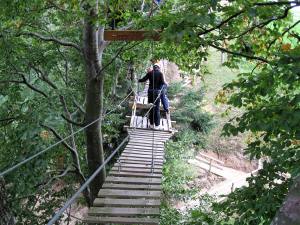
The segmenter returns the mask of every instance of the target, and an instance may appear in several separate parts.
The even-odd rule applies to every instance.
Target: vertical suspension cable
[[[152,95],[154,107],[152,109],[152,113],[154,125],[155,127],[155,110],[157,110],[156,107],[156,100],[158,100],[159,99],[155,99],[155,96],[154,91],[155,93],[154,84],[154,66],[152,69],[152,79],[153,83],[152,86],[153,84],[152,91]],[[153,133],[152,146],[152,152],[151,169],[151,173],[153,176],[154,164],[154,139],[155,135],[154,132],[154,128],[152,132]],[[153,55],[154,47],[154,42],[152,39],[151,46],[151,50],[152,60],[154,55],[154,53]]]
[[[118,171],[120,174],[121,170],[121,166],[120,155],[120,150],[119,152],[118,150],[117,155],[118,161],[117,159],[118,167]],[[117,74],[117,64],[115,59],[114,63],[115,69],[114,73],[115,71],[115,77]],[[114,85],[117,85],[117,80],[115,79],[116,84]],[[133,91],[132,89],[131,92]],[[117,88],[116,86],[115,88]]]

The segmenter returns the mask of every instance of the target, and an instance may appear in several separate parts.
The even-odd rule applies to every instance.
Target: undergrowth
[[[163,182],[162,186],[164,195],[164,199],[161,208],[161,216],[160,221],[162,225],[179,224],[189,220],[186,215],[182,214],[172,206],[172,202],[180,200],[188,200],[194,198],[199,189],[188,187],[189,182],[195,179],[197,175],[193,167],[188,162],[189,159],[193,159],[197,153],[197,150],[205,146],[205,139],[203,138],[203,134],[209,132],[213,125],[211,116],[202,110],[200,106],[203,99],[203,93],[196,89],[190,89],[184,92],[180,83],[176,83],[168,89],[173,91],[172,98],[179,96],[175,94],[179,92],[181,96],[172,117],[178,124],[179,130],[173,138],[167,143],[165,148],[166,154],[166,161],[163,168]]]

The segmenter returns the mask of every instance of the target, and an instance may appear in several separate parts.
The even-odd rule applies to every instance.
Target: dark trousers
[[[148,103],[154,103],[155,106],[150,110],[149,117],[150,123],[151,125],[155,124],[155,126],[159,126],[160,124],[160,98],[158,97],[160,92],[160,90],[156,90],[149,89],[148,92]]]

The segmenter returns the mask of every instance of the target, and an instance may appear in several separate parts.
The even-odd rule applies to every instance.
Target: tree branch
[[[61,141],[62,140],[64,140],[63,139],[56,130],[52,127],[48,125],[42,124],[40,125],[45,128],[46,128],[52,132],[55,137]],[[62,143],[65,147],[73,153],[74,153],[75,150],[65,141],[62,142]]]
[[[65,116],[66,115],[61,114],[61,117],[69,123],[70,123],[76,126],[82,127],[86,124],[82,123],[79,123],[70,119]]]
[[[3,83],[3,84],[6,83],[24,83],[22,81],[16,80],[0,80],[0,84]]]
[[[225,39],[230,40],[234,39],[239,38],[259,27],[260,28],[261,28],[265,26],[274,21],[286,18],[288,15],[289,10],[297,6],[292,6],[287,8],[286,8],[283,15],[273,18],[273,17],[270,19],[266,20],[263,22],[251,27],[245,31],[240,34],[239,35],[227,38]]]
[[[51,184],[54,180],[56,180],[65,176],[70,172],[73,172],[70,167],[67,167],[65,170],[58,175],[53,177],[48,181],[41,187],[39,189],[45,188],[46,187]]]
[[[54,42],[54,43],[68,47],[72,47],[79,51],[80,52],[82,52],[82,50],[79,45],[76,44],[72,42],[70,42],[63,40],[57,39],[59,38],[45,36],[41,34],[34,32],[24,32],[18,35],[24,35],[37,38],[44,41]]]
[[[74,98],[73,101],[73,102],[80,112],[85,115],[86,113],[83,107],[85,105],[86,99],[85,99],[82,107]],[[75,110],[75,112],[73,114],[77,112]]]
[[[206,30],[203,28],[201,28],[205,30],[202,32],[198,33],[198,36],[200,36],[208,33],[220,28],[225,24],[229,22],[231,20],[237,17],[246,11],[243,9],[232,15],[218,24],[218,25],[207,30]],[[292,8],[300,5],[299,1],[280,1],[278,2],[269,2],[255,3],[251,6],[265,6],[280,5],[284,5],[297,4],[295,5],[290,7]]]
[[[63,141],[62,143],[70,152],[72,156],[73,162],[73,166],[74,166],[76,170],[75,173],[77,174],[81,184],[82,185],[85,181],[86,180],[81,170],[78,156],[78,152],[77,152],[75,144],[73,139],[72,143],[73,147],[69,145],[66,141]],[[40,125],[48,129],[53,133],[55,137],[61,141],[63,139],[55,129],[48,125],[42,124]],[[88,205],[90,206],[91,205],[90,192],[89,188],[87,188],[83,193]],[[73,130],[70,131],[73,133]]]
[[[109,65],[111,65],[114,61],[123,51],[123,50],[126,51],[131,49],[135,47],[141,43],[142,42],[138,42],[129,47],[125,49],[124,48],[129,44],[128,42],[126,43],[120,48],[112,59],[104,66],[102,68],[100,71],[100,75]]]
[[[45,82],[54,89],[58,89],[56,85],[50,80],[49,81],[48,75],[43,72],[38,68],[32,64],[30,62],[29,66],[38,74],[36,75],[40,75],[42,80]]]
[[[20,82],[23,83],[28,87],[34,91],[39,93],[45,97],[48,98],[47,94],[46,94],[42,91],[38,89],[32,85],[28,82],[25,76],[22,72],[17,72],[17,74],[18,74],[22,77],[23,81],[24,82]]]
[[[203,28],[201,28],[205,30],[204,31],[199,33],[198,32],[198,36],[200,36],[211,32],[222,27],[223,25],[227,23],[231,20],[237,17],[246,11],[244,10],[240,10],[240,11],[232,15],[220,23],[218,25],[207,30]]]
[[[286,29],[281,35],[281,37],[282,37],[291,30],[297,25],[300,23],[300,20],[299,20],[296,22],[291,26]],[[267,48],[269,50],[272,45],[276,42],[277,38],[274,38],[269,44]]]
[[[275,2],[261,2],[255,3],[252,5],[261,6],[265,6],[280,5],[285,5],[296,4],[300,4],[300,2],[298,1],[279,1]]]
[[[16,117],[10,117],[8,118],[0,119],[0,122],[4,122],[17,119]]]
[[[270,63],[269,62],[268,60],[261,57],[253,56],[249,55],[239,52],[234,52],[224,48],[217,46],[213,44],[210,44],[208,45],[221,51],[227,52],[226,53],[234,55],[239,56],[250,59],[258,60],[266,63]]]
[[[10,80],[0,81],[0,83],[5,83],[10,82],[15,83],[24,84],[31,89],[36,92],[37,92],[47,98],[48,98],[47,94],[46,94],[42,91],[32,85],[28,82],[26,78],[25,73],[18,71],[14,65],[12,63],[12,67],[14,68],[16,74],[20,75],[22,79],[22,81],[16,80]]]

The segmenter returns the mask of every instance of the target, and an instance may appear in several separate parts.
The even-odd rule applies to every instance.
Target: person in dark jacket
[[[154,128],[158,129],[160,125],[160,98],[159,96],[161,92],[161,88],[165,85],[166,85],[163,74],[162,73],[159,68],[158,64],[155,64],[152,71],[148,71],[146,75],[143,78],[139,79],[139,82],[145,82],[149,79],[148,99],[148,103],[153,103],[154,107],[150,110],[149,118],[150,122],[150,128],[153,128],[153,124],[155,124]]]

